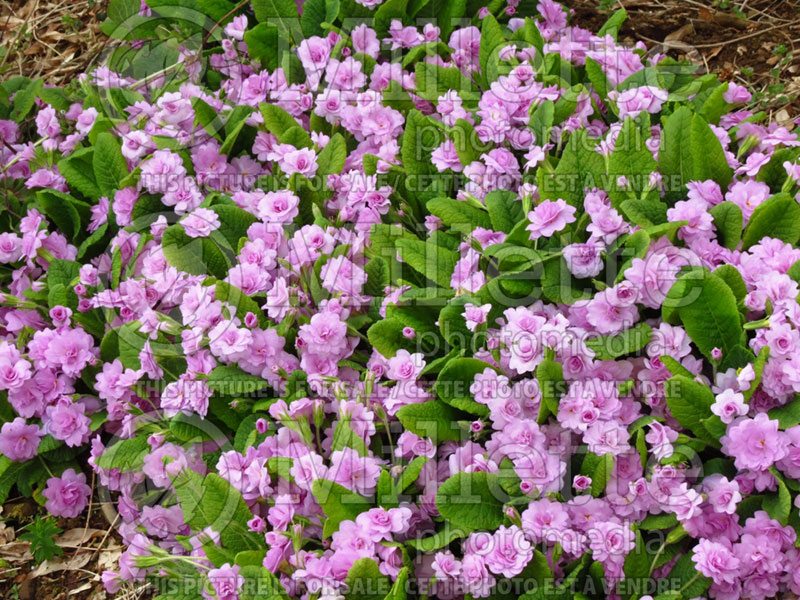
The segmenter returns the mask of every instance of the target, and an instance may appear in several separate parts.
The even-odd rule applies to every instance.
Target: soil
[[[680,0],[619,0],[615,2],[599,0],[568,0],[563,3],[573,10],[572,23],[595,32],[615,10],[624,7],[628,13],[628,18],[620,30],[619,39],[627,43],[644,41],[651,53],[663,52],[677,59],[688,60],[698,66],[698,71],[717,73],[721,79],[748,86],[755,95],[751,108],[768,111],[771,118],[789,126],[792,119],[800,115],[800,1],[760,0],[739,2]]]
[[[88,65],[100,55],[107,39],[100,31],[100,25],[105,18],[108,0],[1,0],[0,5],[0,81],[21,75],[33,78],[42,77],[48,84],[65,85],[77,75],[85,71]]]
[[[107,600],[108,596],[99,575],[105,570],[116,568],[116,563],[123,548],[120,536],[110,525],[100,506],[96,502],[80,516],[73,519],[57,519],[56,523],[63,533],[56,537],[56,544],[62,548],[63,554],[38,565],[31,555],[30,543],[18,539],[24,532],[22,528],[31,522],[36,515],[46,516],[46,511],[30,499],[19,498],[10,500],[3,504],[0,527],[0,598],[7,600]],[[120,596],[129,600],[141,600],[152,597],[139,591],[131,590],[131,594]]]

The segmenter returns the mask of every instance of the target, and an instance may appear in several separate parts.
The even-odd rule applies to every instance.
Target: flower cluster
[[[145,0],[129,15],[130,2],[114,2],[107,24],[126,49],[64,91],[18,80],[2,85],[12,102],[0,105],[0,174],[9,198],[1,226],[0,366],[2,479],[39,494],[49,513],[72,519],[88,506],[90,477],[113,495],[125,549],[117,569],[102,574],[109,594],[146,581],[194,599],[233,600],[274,593],[295,598],[405,598],[409,589],[437,598],[624,598],[767,598],[800,593],[799,514],[793,503],[800,495],[800,146],[797,134],[748,109],[749,90],[615,40],[625,12],[616,13],[598,35],[569,23],[569,12],[553,1],[492,3],[469,14],[465,2],[330,2],[230,4],[195,48],[196,26],[175,20],[175,38],[156,51],[131,26],[159,29],[175,15]],[[175,60],[165,69],[151,67],[159,51]]]

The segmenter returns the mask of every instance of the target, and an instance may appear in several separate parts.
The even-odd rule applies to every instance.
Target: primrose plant
[[[0,177],[4,194],[0,232],[0,500],[16,488],[60,519],[82,515],[92,494],[113,507],[124,548],[118,567],[101,575],[109,595],[151,591],[161,600],[404,600],[408,598],[523,600],[607,598],[757,600],[800,593],[800,511],[800,332],[800,138],[753,109],[748,89],[616,38],[627,14],[618,10],[597,33],[585,30],[554,0],[251,0],[111,0],[103,29],[112,41],[102,63],[62,90],[20,77],[0,84]]]

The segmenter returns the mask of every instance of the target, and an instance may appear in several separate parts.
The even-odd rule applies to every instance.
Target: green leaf
[[[494,600],[519,600],[521,591],[533,589],[540,591],[547,590],[547,597],[553,600],[566,600],[553,589],[555,578],[549,565],[548,558],[538,548],[533,548],[533,555],[521,573],[506,581],[507,585],[500,584],[493,591],[490,597]],[[579,593],[575,595],[575,600],[580,600]],[[567,588],[572,584],[567,583]],[[558,554],[552,554],[557,558]]]
[[[390,358],[394,357],[399,349],[405,349],[411,352],[415,351],[415,344],[403,335],[404,323],[398,319],[392,318],[388,318],[374,323],[367,331],[368,342],[382,355],[386,358]]]
[[[115,192],[121,187],[120,183],[129,173],[126,161],[121,151],[121,145],[115,136],[107,131],[98,135],[93,156],[93,166],[96,182],[102,194],[112,199]]]
[[[769,418],[778,421],[780,429],[785,430],[800,424],[800,398],[796,395],[785,404],[769,410],[768,414]]]
[[[203,275],[210,274],[219,279],[223,279],[227,276],[229,264],[225,255],[211,238],[192,238],[187,235],[181,224],[173,224],[165,230],[162,237],[162,244],[164,256],[168,263],[179,270],[194,275]]]
[[[79,151],[66,158],[59,160],[57,165],[60,173],[64,176],[70,188],[76,190],[86,197],[94,200],[98,199],[103,195],[100,190],[94,176],[92,160],[91,161],[94,150],[92,147],[88,152]]]
[[[436,505],[442,517],[455,526],[469,528],[473,530],[482,529],[492,531],[496,530],[503,522],[504,518],[503,507],[505,494],[499,484],[497,475],[483,472],[459,473],[449,478],[439,487],[436,497]]]
[[[289,113],[279,106],[274,104],[264,103],[259,105],[259,109],[264,119],[264,125],[268,131],[277,137],[280,142],[284,143],[287,138],[287,134],[295,128],[300,130],[300,146],[295,147],[312,147],[312,142],[310,136]]]
[[[632,199],[621,202],[620,209],[629,221],[638,226],[644,228],[666,223],[667,221],[667,212],[668,208],[666,204],[660,201]]]
[[[450,345],[463,348],[471,348],[474,333],[468,329],[464,316],[465,304],[470,303],[475,304],[479,304],[479,300],[471,296],[463,295],[452,299],[440,310],[438,320],[440,329],[442,336]]]
[[[731,109],[731,105],[726,102],[723,97],[729,86],[726,81],[717,86],[708,96],[703,102],[699,112],[709,124],[718,124],[721,116],[726,113]]]
[[[724,371],[730,368],[738,369],[745,367],[748,363],[752,363],[756,358],[753,352],[748,348],[742,344],[734,346],[730,353],[724,355],[719,364],[719,369]]]
[[[453,348],[448,354],[437,358],[428,363],[422,371],[420,376],[435,375],[441,372],[441,370],[448,362],[456,357],[461,355],[461,350],[458,348]]]
[[[429,461],[428,457],[422,456],[418,456],[411,461],[403,470],[397,482],[396,488],[398,493],[402,493],[417,481],[425,465]]]
[[[234,561],[234,564],[242,567],[249,566],[261,567],[265,556],[265,551],[244,551],[236,554]]]
[[[301,16],[301,26],[304,36],[307,38],[314,36],[324,37],[326,33],[321,24],[326,23],[332,24],[338,17],[340,5],[339,0],[309,0],[303,4],[303,12]]]
[[[268,381],[260,377],[245,372],[237,366],[231,365],[221,365],[214,368],[207,378],[207,385],[219,395],[229,397],[246,397],[270,386]]]
[[[519,200],[516,193],[505,190],[496,190],[488,193],[484,199],[486,205],[491,219],[492,228],[496,231],[510,233],[516,225],[524,219],[522,204]]]
[[[722,145],[706,121],[698,113],[692,117],[691,126],[691,149],[694,179],[701,180],[711,179],[717,182],[724,191],[733,180],[733,169],[728,165]]]
[[[488,79],[489,73],[489,67],[490,59],[493,54],[497,54],[507,43],[506,39],[499,24],[496,19],[491,13],[483,18],[481,26],[481,33],[479,55],[479,60],[481,68],[481,74],[486,87],[492,82]]]
[[[141,324],[137,321],[132,321],[124,324],[118,328],[117,342],[118,346],[119,358],[125,368],[139,369],[141,366],[139,355],[149,337],[141,331]]]
[[[415,66],[415,79],[418,95],[423,98],[434,102],[449,90],[456,90],[463,99],[462,91],[469,91],[473,85],[456,67],[443,67],[429,62],[418,62]]]
[[[536,24],[532,18],[526,17],[522,26],[515,31],[512,37],[513,40],[521,40],[526,42],[532,47],[538,50],[537,54],[542,55],[544,54],[543,50],[545,42]]]
[[[470,416],[437,399],[432,401],[407,405],[400,408],[397,412],[396,416],[403,425],[405,429],[423,438],[430,438],[435,443],[440,443],[446,441],[460,441],[468,435],[465,429],[461,428],[457,423],[470,418]]]
[[[245,455],[248,447],[254,446],[259,435],[256,426],[256,422],[262,417],[258,414],[254,413],[243,419],[240,425],[237,429],[234,439],[234,449]]]
[[[348,572],[345,581],[348,591],[345,596],[348,600],[383,600],[389,593],[391,589],[391,584],[387,576],[383,575],[379,569],[378,564],[372,558],[362,558],[355,561],[355,562]]]
[[[791,494],[780,472],[772,466],[769,470],[777,481],[778,488],[777,492],[767,494],[764,498],[763,507],[769,516],[778,521],[782,526],[787,526],[792,506],[792,499]]]
[[[398,81],[393,79],[389,83],[383,93],[383,103],[388,106],[404,114],[413,109],[414,105],[409,94]]]
[[[714,220],[714,225],[717,231],[718,240],[722,246],[731,250],[735,249],[742,237],[743,216],[740,208],[732,202],[727,201],[719,204],[709,210]]]
[[[483,143],[476,132],[472,123],[462,118],[457,120],[449,132],[448,136],[453,143],[457,154],[462,165],[466,166],[479,159],[482,153],[490,149],[490,147]]]
[[[269,458],[266,465],[268,470],[271,475],[283,478],[284,479],[289,482],[294,482],[294,479],[290,472],[293,465],[293,459],[288,457],[275,456]]]
[[[384,289],[390,285],[390,276],[388,262],[380,256],[376,256],[369,260],[365,266],[365,271],[368,277],[367,281],[364,288],[364,293],[370,296],[377,297],[381,297],[385,295]]]
[[[674,599],[683,598],[690,599],[702,596],[712,583],[711,579],[702,575],[698,572],[690,554],[687,553],[681,556],[675,564],[667,577],[678,594]]]
[[[604,491],[610,479],[613,470],[614,462],[613,455],[609,453],[600,456],[592,476],[591,491],[592,496],[599,497]]]
[[[407,239],[398,239],[395,246],[403,260],[416,271],[444,288],[449,288],[451,279],[455,269],[456,264],[460,257],[457,252],[436,244],[433,239],[423,242],[419,240]]]
[[[205,537],[201,537],[203,550],[209,560],[217,569],[227,563],[237,565],[248,568],[243,576],[240,570],[240,575],[246,579],[250,578],[249,574],[252,567],[263,569],[262,563],[266,553],[253,550],[244,551],[236,553],[224,549],[217,545],[213,539]],[[240,600],[246,600],[247,596],[240,596]]]
[[[555,103],[554,110],[553,122],[556,126],[561,124],[574,114],[579,102],[580,98],[587,93],[586,87],[582,84],[577,84],[561,91],[563,92]]]
[[[661,311],[676,311],[692,341],[704,355],[710,359],[712,349],[721,348],[724,359],[737,346],[743,344],[744,334],[740,321],[736,297],[726,283],[719,277],[700,268],[695,268],[684,273],[673,285],[668,293]]]
[[[99,253],[107,248],[111,238],[110,230],[107,223],[104,223],[95,231],[88,236],[78,247],[77,256],[79,260],[95,258]]]
[[[715,400],[714,395],[708,387],[682,375],[676,375],[665,382],[665,392],[667,404],[673,417],[685,428],[690,430],[700,439],[709,441],[715,445],[719,444],[718,439],[710,435],[701,422],[712,415],[711,406]]]
[[[546,420],[548,413],[557,415],[560,398],[564,391],[563,369],[561,364],[549,358],[545,358],[537,367],[536,374],[542,398],[539,418],[537,419],[540,424]]]
[[[36,99],[43,87],[44,83],[43,79],[37,79],[32,81],[15,93],[13,101],[13,107],[9,117],[16,123],[21,123],[28,115],[34,106]]]
[[[215,431],[210,431],[206,421],[200,418],[199,415],[187,415],[183,413],[179,413],[169,420],[169,429],[171,434],[179,441],[183,444],[190,442],[205,442],[213,440],[218,431],[215,426],[210,427]]]
[[[385,600],[406,600],[407,596],[409,575],[409,567],[404,566],[398,573],[389,593],[386,595]]]
[[[64,531],[56,525],[56,520],[52,517],[43,518],[39,515],[36,515],[33,521],[24,527],[25,533],[19,536],[19,540],[30,542],[31,546],[31,551],[37,564],[43,562],[63,553],[63,549],[56,544],[55,537]]]
[[[302,32],[300,28],[300,20],[296,3],[292,0],[252,0],[253,11],[259,23],[268,23],[275,26],[282,35],[292,42],[296,42],[302,39]]]
[[[441,143],[443,135],[422,113],[415,109],[409,112],[406,118],[406,126],[402,137],[401,150],[402,163],[407,173],[417,175],[438,173],[429,158],[430,152]]]
[[[590,57],[586,57],[585,66],[587,76],[594,89],[603,101],[606,102],[608,97],[608,93],[611,87],[612,87],[601,65]],[[537,136],[537,143],[542,143]],[[614,102],[608,104],[613,107]]]
[[[637,70],[616,86],[617,91],[622,91],[646,85],[650,85],[659,87],[663,89],[668,89],[663,73],[656,67],[645,67],[647,68]]]
[[[392,20],[398,19],[402,22],[408,17],[407,10],[407,6],[408,0],[387,0],[379,6],[375,13],[373,27],[377,34],[379,40],[383,39],[388,36],[388,31]]]
[[[12,489],[16,483],[20,472],[26,468],[25,463],[13,462],[5,456],[0,456],[0,502],[5,503]]]
[[[217,110],[212,107],[200,97],[194,97],[191,101],[195,114],[194,124],[200,126],[211,136],[220,141],[221,141],[220,131],[224,129],[224,124]]]
[[[537,106],[532,105],[529,127],[533,131],[537,145],[543,145],[550,141],[552,127],[554,123],[554,114],[555,106],[552,100],[546,100]]]
[[[247,237],[248,228],[257,221],[256,217],[239,207],[232,204],[217,204],[211,208],[219,217],[220,225],[217,231],[212,233],[212,239],[215,233],[223,237],[227,244],[229,250],[233,252],[237,251],[241,240]]]
[[[458,231],[466,235],[470,234],[476,227],[491,228],[492,222],[488,213],[466,202],[449,198],[436,198],[428,201],[426,206],[431,213],[441,219],[443,223],[455,231]]]
[[[624,241],[624,246],[626,250],[629,249],[633,250],[633,254],[630,258],[631,262],[633,258],[644,258],[653,240],[651,238],[647,230],[648,229],[639,229],[628,236]],[[631,264],[627,262],[620,269],[620,273],[623,277],[626,269],[626,265]],[[626,257],[628,254],[626,251]]]
[[[800,283],[800,260],[791,265],[786,274],[793,280],[798,283]]]
[[[673,202],[685,196],[687,183],[693,179],[694,173],[694,161],[691,143],[692,132],[691,127],[693,112],[686,106],[681,106],[672,113],[664,122],[659,153],[659,164],[666,189],[665,198],[669,201]]]
[[[754,379],[751,383],[749,389],[742,391],[745,402],[749,402],[761,382],[764,368],[770,354],[770,347],[766,345],[762,347],[753,363]]]
[[[455,28],[460,26],[462,21],[466,14],[466,9],[467,5],[466,0],[445,0],[437,16],[437,20],[440,31],[440,38],[444,40],[449,40],[450,34]]]
[[[81,212],[88,212],[89,206],[76,200],[67,194],[54,190],[47,189],[36,192],[37,199],[44,213],[68,239],[75,240],[82,231],[81,216],[77,207],[81,207]]]
[[[488,416],[489,412],[488,406],[479,403],[474,400],[470,391],[470,387],[473,383],[477,374],[482,373],[486,369],[493,369],[488,363],[472,358],[465,357],[452,360],[443,368],[438,377],[435,385],[435,389],[439,397],[446,403],[458,409],[480,416]]]
[[[412,538],[406,542],[407,545],[421,552],[428,553],[445,547],[455,540],[461,538],[467,537],[473,530],[465,527],[455,527],[446,521],[443,528],[432,536],[419,539]]]
[[[197,0],[198,6],[202,8],[203,13],[207,15],[215,22],[219,21],[222,25],[232,20],[237,13],[237,5],[229,0]]]
[[[318,169],[317,176],[324,182],[329,174],[339,174],[344,166],[347,155],[346,143],[343,136],[339,133],[335,133],[330,139],[326,146],[322,150],[317,158]]]
[[[738,303],[743,300],[747,293],[747,287],[738,269],[731,264],[722,264],[713,271],[713,274],[723,280],[733,293]]]
[[[230,305],[235,308],[235,313],[243,322],[248,312],[257,316],[258,321],[260,328],[267,328],[270,324],[270,322],[262,310],[257,302],[248,296],[238,287],[224,281],[216,281],[210,278],[203,283],[206,285],[214,285],[214,293],[215,299]]]
[[[650,579],[650,569],[652,562],[652,557],[647,551],[641,532],[637,529],[635,533],[635,547],[625,558],[623,571],[624,571],[626,582],[633,585],[640,585]]]
[[[719,439],[727,433],[727,426],[717,415],[713,415],[706,418],[701,421],[703,428],[712,436],[717,439]]]
[[[143,464],[144,457],[152,451],[145,436],[139,436],[128,439],[120,440],[105,450],[101,456],[97,458],[96,463],[98,467],[105,469],[118,469],[122,472],[128,472],[140,469]]]
[[[667,513],[665,514],[649,515],[644,518],[639,525],[639,528],[646,531],[653,530],[658,530],[669,529],[678,525],[678,521],[676,515],[673,513]]]
[[[520,246],[504,242],[504,243],[492,245],[484,249],[483,256],[491,260],[496,267],[497,272],[501,274],[512,273],[517,273],[525,271],[530,271],[538,275],[535,268],[545,261],[546,257],[539,252],[524,246]]]
[[[259,535],[249,530],[246,524],[253,515],[238,490],[234,489],[226,480],[214,473],[203,476],[187,468],[174,477],[173,485],[179,500],[185,522],[197,531],[208,527],[220,534],[221,546],[234,552],[250,550],[261,550],[264,542],[259,540]]]
[[[307,148],[311,146],[310,138],[307,132],[300,126],[296,126],[289,129],[282,133],[280,140],[283,143],[299,148]],[[302,177],[301,175],[297,174],[292,176],[293,181]],[[290,184],[290,188],[298,191],[295,186]]]
[[[638,325],[614,335],[594,337],[586,340],[586,345],[595,352],[595,358],[599,360],[613,360],[625,355],[637,352],[645,347],[649,342],[652,336],[652,328],[645,323],[639,323]]]
[[[245,580],[243,588],[239,592],[240,596],[240,600],[290,600],[288,595],[282,583],[277,576],[260,564],[243,565],[239,573]],[[197,587],[202,590],[202,585]],[[237,557],[242,553],[237,553]]]
[[[766,237],[772,237],[794,245],[800,240],[800,205],[789,193],[780,193],[768,199],[756,208],[750,218],[742,239],[742,247],[745,251]]]
[[[632,434],[642,429],[647,425],[654,422],[662,422],[664,418],[657,417],[653,415],[645,415],[640,417],[630,424],[628,428],[629,432]]]
[[[386,508],[395,507],[399,506],[399,502],[392,478],[388,470],[382,469],[376,487],[376,500],[377,504]]]
[[[596,152],[585,128],[570,134],[560,159],[552,175],[545,175],[543,169],[538,170],[541,174],[540,192],[541,198],[555,200],[561,198],[582,211],[586,188],[602,187],[606,177],[606,171],[603,157]]]
[[[609,160],[608,172],[609,176],[609,196],[614,206],[619,206],[623,201],[633,197],[641,199],[645,190],[649,185],[649,174],[658,170],[658,166],[652,154],[645,144],[649,131],[646,136],[640,129],[635,120],[629,117],[625,121]],[[621,176],[626,176],[630,189],[625,191],[617,185],[617,179]]]
[[[276,69],[279,63],[278,50],[278,39],[279,33],[278,29],[275,25],[268,23],[259,23],[254,27],[246,31],[244,35],[244,40],[247,45],[248,53],[252,59],[260,61],[263,66],[268,69]],[[309,1],[306,6],[311,5]]]
[[[334,431],[331,450],[336,451],[342,450],[347,447],[356,450],[360,456],[366,456],[368,452],[366,445],[363,439],[355,433],[351,426],[352,419],[348,418],[342,418],[337,423]]]
[[[333,533],[337,531],[340,523],[345,520],[354,520],[361,513],[372,508],[372,502],[340,485],[326,479],[318,479],[313,482],[312,492],[326,516],[323,528],[323,535],[326,539]]]
[[[626,20],[628,15],[624,8],[620,8],[613,13],[612,15],[600,29],[597,34],[600,38],[606,35],[611,35],[615,41],[616,40],[620,29],[622,25]]]
[[[771,157],[767,164],[762,166],[756,176],[756,180],[767,184],[773,193],[779,192],[786,181],[788,177],[787,170],[782,166],[785,161],[793,162],[797,159],[798,155],[797,149],[782,148],[772,153]]]

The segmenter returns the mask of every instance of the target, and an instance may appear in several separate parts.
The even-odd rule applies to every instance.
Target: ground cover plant
[[[794,132],[742,107],[752,98],[746,88],[693,72],[695,67],[615,41],[626,13],[619,11],[596,33],[580,28],[556,2],[434,0],[336,1],[119,0],[111,3],[103,30],[118,42],[100,66],[63,89],[17,77],[0,85],[2,322],[0,349],[0,499],[16,489],[61,518],[81,515],[93,494],[113,505],[125,550],[116,568],[101,574],[108,593],[122,595],[145,587],[162,600],[485,598],[767,598],[800,592],[797,493],[800,489],[799,333],[800,141]],[[30,530],[43,559],[51,552],[46,521]]]

